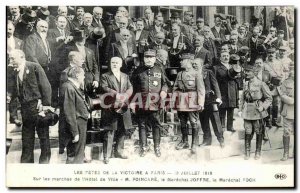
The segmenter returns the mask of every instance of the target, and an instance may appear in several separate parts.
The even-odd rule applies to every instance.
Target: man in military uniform
[[[167,89],[168,89],[165,75],[161,67],[155,63],[156,59],[156,54],[155,50],[149,50],[144,52],[144,65],[139,66],[135,71],[132,76],[132,80],[133,88],[135,95],[136,99],[140,99],[143,101],[137,101],[138,106],[136,111],[138,120],[139,129],[140,151],[140,156],[144,157],[147,151],[148,151],[146,131],[150,129],[148,128],[152,126],[152,130],[154,146],[155,155],[159,157],[161,156],[160,147],[160,130],[159,107],[159,101],[163,100],[167,95]],[[131,101],[135,101],[134,97]]]
[[[259,159],[261,155],[261,149],[263,133],[262,132],[264,124],[263,119],[268,116],[267,109],[271,105],[272,101],[272,96],[270,91],[267,85],[255,76],[255,71],[259,68],[254,65],[245,65],[244,68],[245,76],[246,80],[242,95],[241,101],[241,105],[239,109],[239,115],[244,119],[245,137],[245,160],[248,160],[250,158],[250,154],[252,134],[254,131],[256,134],[256,145],[255,160]]]
[[[222,128],[219,114],[218,107],[217,105],[222,103],[220,90],[216,79],[215,76],[212,71],[207,68],[210,66],[203,66],[203,60],[199,58],[197,58],[193,60],[193,67],[197,72],[201,72],[202,71],[204,84],[205,86],[205,98],[204,109],[199,115],[201,126],[204,133],[203,140],[202,144],[199,146],[207,146],[211,145],[212,138],[210,128],[209,121],[210,119],[214,130],[214,132],[222,148],[225,146],[224,141],[223,132]]]
[[[281,114],[283,118],[283,126],[284,130],[283,137],[284,152],[281,161],[286,161],[289,157],[289,152],[290,136],[294,134],[294,128],[295,124],[294,119],[294,96],[295,92],[294,87],[295,86],[294,79],[294,70],[292,69],[289,74],[289,76],[282,84],[281,89],[278,90],[283,105],[282,109]]]
[[[192,60],[194,59],[194,55],[188,54],[183,54],[182,57],[181,66],[184,70],[178,73],[173,89],[173,94],[178,94],[178,103],[176,103],[176,107],[180,121],[181,125],[182,140],[176,147],[177,150],[185,149],[189,148],[188,137],[188,132],[187,123],[189,120],[192,128],[192,139],[191,152],[192,154],[196,153],[196,147],[198,144],[199,111],[201,112],[204,106],[205,92],[205,87],[203,81],[202,73],[198,73],[193,69],[192,64]]]
[[[275,48],[271,48],[269,49],[268,50],[268,57],[265,65],[265,69],[269,74],[269,80],[268,85],[272,93],[273,100],[272,105],[272,125],[275,126],[281,126],[281,125],[278,120],[279,115],[280,103],[281,105],[280,97],[278,93],[278,88],[284,79],[285,73],[289,70],[276,59],[276,50]]]

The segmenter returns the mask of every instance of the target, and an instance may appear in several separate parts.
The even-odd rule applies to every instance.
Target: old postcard
[[[160,187],[164,188],[185,187],[207,188],[242,187],[295,188],[295,142],[294,138],[295,124],[295,44],[295,8],[291,6],[200,6],[106,6],[105,5],[55,6],[24,5],[6,6],[6,115],[6,187],[111,187],[115,188],[134,187]]]

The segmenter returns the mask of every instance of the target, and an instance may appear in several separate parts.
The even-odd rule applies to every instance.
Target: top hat
[[[75,41],[79,41],[79,42],[84,40],[86,37],[84,31],[84,30],[75,29],[73,32],[73,40]]]

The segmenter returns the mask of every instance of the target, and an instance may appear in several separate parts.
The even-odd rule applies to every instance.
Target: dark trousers
[[[116,115],[120,117],[118,117],[118,129],[116,130],[111,130],[105,131],[103,143],[103,156],[106,158],[111,156],[112,152],[114,137],[116,142],[115,147],[115,152],[113,153],[117,153],[122,154],[124,149],[124,144],[126,132],[124,126],[123,119],[121,115]]]
[[[222,127],[225,128],[225,117],[227,111],[227,130],[232,130],[233,128],[233,120],[234,108],[220,108],[219,111],[221,123]]]
[[[37,119],[38,115],[37,104],[37,100],[35,100],[30,102],[21,104],[21,109],[23,121],[22,136],[22,148],[21,163],[34,163],[34,153],[35,135],[35,131],[36,129],[40,142],[41,154],[39,159],[39,163],[44,164],[49,163],[51,155],[50,143],[49,134],[49,127],[42,127],[44,128],[37,127]]]
[[[212,137],[209,122],[210,119],[211,121],[214,132],[219,142],[220,141],[224,141],[223,134],[222,126],[221,125],[220,116],[218,111],[213,111],[210,106],[206,107],[205,107],[203,111],[200,113],[199,114],[201,124],[204,135],[203,137],[203,141],[205,141],[211,143]]]
[[[180,118],[181,128],[182,138],[183,142],[188,142],[188,132],[187,123],[189,120],[193,131],[193,135],[196,135],[191,137],[193,137],[198,139],[199,115],[198,111],[188,112],[179,111],[178,114],[179,120]]]
[[[72,161],[67,163],[78,164],[79,164],[83,163],[84,159],[84,153],[86,142],[87,123],[87,120],[86,120],[79,118],[77,119],[77,123],[79,130],[79,141],[75,143],[72,143],[72,138],[66,139],[68,140],[67,145],[67,153],[68,157],[74,157],[74,159]]]
[[[142,147],[146,147],[147,145],[147,134],[146,136],[147,130],[151,129],[149,127],[153,128],[152,129],[153,139],[154,145],[155,147],[159,147],[160,143],[160,133],[161,125],[160,120],[159,111],[138,111],[137,114],[139,130],[139,134],[140,146]]]

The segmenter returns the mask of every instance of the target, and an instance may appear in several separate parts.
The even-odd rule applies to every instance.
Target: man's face
[[[287,54],[287,51],[285,50],[281,50],[280,48],[279,53],[280,58],[284,58]]]
[[[82,66],[84,62],[85,61],[83,56],[80,54],[79,54],[75,56],[73,60],[73,63],[78,66],[81,67],[82,67]]]
[[[237,44],[238,40],[238,37],[236,36],[232,36],[231,35],[230,40],[232,44]]]
[[[130,34],[128,33],[123,33],[121,36],[123,41],[127,42],[129,40],[130,36]]]
[[[198,29],[203,29],[204,25],[204,21],[197,21],[196,24]]]
[[[241,34],[245,34],[246,30],[244,27],[240,27],[239,32]]]
[[[146,11],[145,9],[144,15],[146,19],[150,19],[151,17],[151,12],[148,8]]]
[[[254,27],[253,30],[253,35],[259,35],[260,30],[259,29],[258,27]]]
[[[253,71],[249,70],[245,70],[244,73],[245,71],[245,75],[246,77],[245,78],[249,80],[254,78],[255,75]]]
[[[229,52],[229,48],[227,44],[223,45],[221,48],[221,52]]]
[[[15,28],[13,24],[11,23],[7,25],[7,36],[10,37],[14,34]]]
[[[83,9],[77,9],[76,13],[77,17],[78,17],[82,18],[84,14],[85,13]]]
[[[119,23],[119,28],[122,29],[126,29],[128,24],[128,22],[126,22],[123,20],[122,19]]]
[[[195,48],[196,47],[202,47],[203,45],[203,41],[200,37],[196,37],[194,41]]]
[[[64,9],[60,9],[58,13],[59,15],[67,17],[67,9],[63,8]]]
[[[276,52],[268,52],[267,56],[268,56],[269,61],[273,61],[274,60],[276,56]]]
[[[12,64],[14,68],[18,68],[22,63],[24,60],[24,58],[18,54],[14,52],[15,53],[11,53],[9,56],[10,65],[11,64]]]
[[[180,35],[180,31],[179,27],[172,27],[172,32],[174,37],[179,36]]]
[[[123,17],[123,14],[120,12],[118,12],[115,16],[115,20],[118,24],[120,19],[121,18]]]
[[[158,17],[155,21],[155,25],[158,27],[162,26],[163,24],[163,18],[162,17]]]
[[[156,57],[152,56],[145,56],[144,59],[145,65],[149,67],[153,67],[156,59]]]
[[[11,15],[16,16],[20,14],[20,10],[18,6],[10,6],[10,9],[9,7]]]
[[[111,59],[111,64],[110,62],[111,66],[111,70],[120,70],[120,69],[122,65],[122,61],[117,59]]]
[[[137,21],[136,26],[138,31],[139,30],[143,30],[144,26],[144,25],[143,21]]]
[[[255,61],[255,65],[261,67],[263,66],[263,60],[262,59],[258,59],[256,60]]]
[[[101,19],[103,14],[103,11],[99,9],[96,9],[93,13],[94,17],[97,19]]]
[[[158,35],[155,39],[157,44],[162,44],[164,40],[164,38],[162,37],[158,37]]]
[[[92,23],[92,16],[90,15],[85,15],[84,17],[84,21],[85,25],[90,26]]]
[[[177,23],[175,24],[180,24],[181,22],[180,18],[171,18],[171,22],[172,24]]]
[[[210,30],[206,29],[204,29],[204,35],[205,37],[209,37],[210,35]]]
[[[192,14],[190,13],[186,13],[184,16],[185,21],[190,21],[192,18]]]
[[[38,26],[37,24],[37,31],[38,33],[46,35],[48,30],[48,24],[46,22],[42,22],[41,24],[40,22]]]
[[[127,17],[128,16],[128,12],[127,11],[124,7],[120,7],[118,10],[123,14],[123,16]]]
[[[221,18],[217,17],[216,19],[215,17],[215,24],[217,27],[221,26],[222,23]]]
[[[225,52],[226,53],[221,53],[221,58],[220,58],[222,62],[227,63],[229,62],[229,53]]]
[[[67,24],[66,18],[64,17],[58,17],[57,23],[56,23],[58,27],[58,28],[63,29],[65,29]]]

